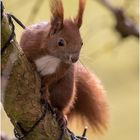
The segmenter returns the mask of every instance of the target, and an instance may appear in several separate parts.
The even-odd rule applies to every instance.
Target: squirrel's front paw
[[[41,91],[41,96],[40,100],[41,104],[45,104],[49,102],[49,98],[48,95],[49,97],[49,92],[47,87],[43,86],[42,88],[41,86],[40,93]]]
[[[61,129],[65,129],[67,125],[67,117],[61,112],[56,109],[55,110],[54,112],[56,113],[54,114],[59,125]]]

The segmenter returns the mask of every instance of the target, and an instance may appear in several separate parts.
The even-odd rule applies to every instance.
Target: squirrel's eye
[[[83,42],[81,42],[81,46],[83,46]]]
[[[63,47],[65,44],[65,40],[63,39],[59,39],[57,43],[59,45],[57,46]]]

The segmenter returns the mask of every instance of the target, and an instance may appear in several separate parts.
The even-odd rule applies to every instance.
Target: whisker
[[[89,60],[89,64],[91,62],[95,62],[93,61],[95,60],[87,55],[81,55],[81,58],[85,60]]]
[[[85,70],[89,73],[88,69],[86,67],[80,59],[79,60],[80,64],[82,65]]]
[[[89,64],[92,65],[94,64],[94,60],[93,60],[89,58],[86,58],[81,61],[85,60],[83,61],[88,61]]]

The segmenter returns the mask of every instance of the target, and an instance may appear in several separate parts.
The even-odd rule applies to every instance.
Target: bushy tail
[[[90,126],[91,126],[94,131],[102,132],[103,128],[105,128],[107,127],[108,117],[108,107],[105,95],[104,90],[100,82],[95,75],[94,75],[86,70],[83,66],[79,65],[77,65],[76,68],[76,75],[75,73],[76,79],[77,97],[74,107],[70,115],[70,118],[74,117],[76,115],[80,115],[82,119],[86,120]]]

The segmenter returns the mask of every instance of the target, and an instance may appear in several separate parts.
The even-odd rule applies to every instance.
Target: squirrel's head
[[[61,0],[50,0],[51,13],[52,15],[50,23],[50,27],[49,32],[47,36],[47,40],[45,42],[44,47],[47,46],[47,49],[48,53],[60,59],[65,63],[73,63],[77,61],[79,57],[80,51],[83,44],[80,34],[79,30],[82,24],[82,20],[83,14],[85,7],[85,0],[79,0],[79,7],[77,15],[73,20],[71,19],[64,19],[64,15],[63,6]]]

